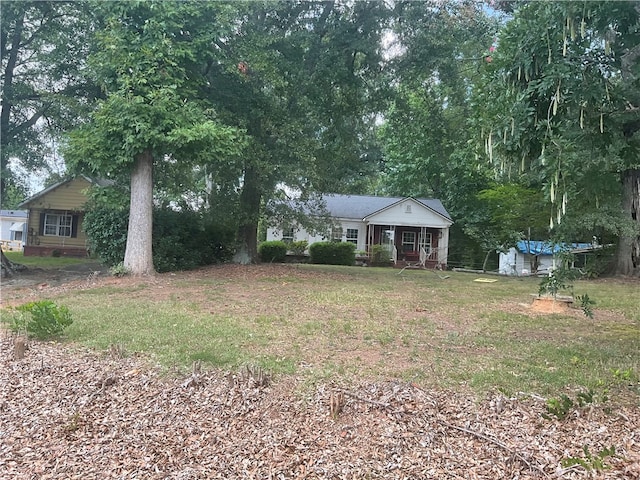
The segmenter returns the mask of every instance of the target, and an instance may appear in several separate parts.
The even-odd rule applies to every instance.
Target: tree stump
[[[24,336],[19,336],[15,339],[14,344],[14,359],[16,360],[20,360],[24,358],[26,349],[26,340]]]
[[[573,305],[573,297],[569,296],[549,296],[547,295],[543,296],[533,295],[534,297],[531,307],[535,312],[550,313],[567,313]]]

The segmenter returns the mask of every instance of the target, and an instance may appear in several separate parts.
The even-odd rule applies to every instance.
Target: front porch
[[[409,266],[433,269],[446,269],[447,259],[447,244],[448,230],[442,228],[399,225],[385,225],[369,224],[367,228],[367,253],[371,255],[372,246],[381,245],[388,250],[389,259],[396,268],[405,268]]]

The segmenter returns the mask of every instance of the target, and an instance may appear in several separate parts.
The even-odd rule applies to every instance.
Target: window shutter
[[[44,231],[45,219],[46,214],[45,211],[40,211],[39,226],[39,235],[44,235]]]
[[[78,231],[79,215],[74,215],[72,216],[71,233],[71,237],[76,239]]]

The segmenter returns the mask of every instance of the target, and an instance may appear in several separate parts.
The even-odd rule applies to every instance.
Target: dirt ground
[[[259,369],[248,368],[237,371],[201,370],[197,364],[189,375],[165,372],[140,355],[126,355],[116,347],[107,352],[96,352],[74,345],[51,342],[29,342],[24,359],[15,358],[15,336],[0,331],[0,478],[23,479],[115,478],[136,479],[491,479],[577,478],[640,479],[640,411],[627,403],[575,408],[565,420],[544,419],[546,399],[522,392],[510,397],[494,391],[481,400],[465,392],[423,389],[419,385],[391,379],[345,386],[329,382],[306,387],[296,375],[273,378]],[[33,271],[2,283],[2,305],[11,305],[73,289],[88,289],[99,285],[137,282],[130,278],[114,278],[98,266],[84,265],[57,271]],[[144,295],[167,295],[167,289],[175,280],[196,279],[205,272],[198,271],[157,276]],[[241,279],[247,273],[241,266],[227,266],[224,277]],[[300,270],[297,275],[314,275]]]

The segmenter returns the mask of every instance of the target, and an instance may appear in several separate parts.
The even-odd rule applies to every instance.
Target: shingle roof
[[[363,219],[368,216],[403,200],[408,197],[389,197],[358,195],[349,195],[327,194],[322,196],[327,205],[327,209],[332,216],[339,218],[352,218]],[[422,204],[427,208],[430,209],[449,220],[452,220],[449,214],[444,207],[439,199],[416,198],[414,200]]]

